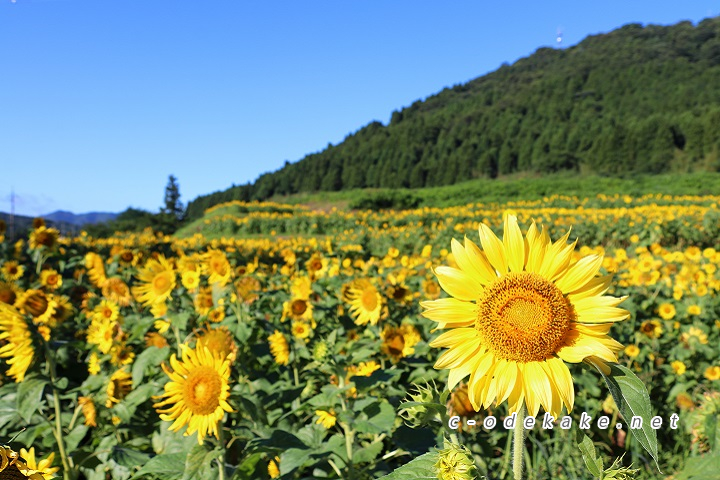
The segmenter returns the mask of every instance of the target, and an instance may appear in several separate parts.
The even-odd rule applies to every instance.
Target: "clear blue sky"
[[[60,209],[81,213],[91,211],[120,212],[129,206],[158,211],[169,174],[178,176],[183,201],[253,179],[342,139],[374,119],[386,124],[393,111],[451,86],[482,75],[534,52],[538,47],[554,45],[560,28],[564,46],[574,45],[588,35],[607,32],[630,22],[668,25],[683,20],[697,21],[720,14],[720,1],[633,0],[522,2],[391,0],[195,0],[0,0],[0,211],[10,211],[10,188],[16,192],[16,214],[37,215]]]

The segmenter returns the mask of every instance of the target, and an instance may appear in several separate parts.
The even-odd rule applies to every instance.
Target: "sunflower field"
[[[118,234],[109,239],[65,238],[38,218],[23,240],[11,241],[0,232],[0,478],[62,479],[370,479],[437,478],[443,480],[534,478],[720,478],[720,196],[600,195],[590,198],[556,196],[530,201],[393,211],[316,210],[296,205],[233,202],[216,206],[172,237],[154,233]],[[523,434],[502,427],[503,418],[537,415],[537,424]],[[663,419],[660,428],[629,430],[630,414]],[[544,413],[572,418],[572,428],[541,428]],[[579,429],[583,412],[593,417],[588,429]],[[484,428],[489,417],[497,418],[498,427]]]

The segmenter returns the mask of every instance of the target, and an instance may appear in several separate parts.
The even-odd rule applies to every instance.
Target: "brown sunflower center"
[[[403,335],[399,333],[394,333],[387,338],[386,343],[387,348],[390,355],[395,356],[401,356],[403,352],[405,345],[405,340]]]
[[[485,289],[479,302],[479,314],[474,326],[482,335],[488,348],[499,358],[523,363],[544,360],[554,354],[560,346],[572,322],[577,318],[572,306],[555,285],[538,274],[524,272],[522,273],[511,273],[499,279]]]
[[[297,299],[292,302],[291,307],[292,313],[297,316],[304,314],[307,309],[307,306],[305,301],[301,299]]]
[[[220,376],[212,367],[206,366],[198,366],[191,371],[186,379],[183,398],[190,411],[194,414],[199,415],[209,415],[218,408],[222,385]]]
[[[25,303],[25,310],[33,316],[36,317],[41,316],[47,310],[49,303],[43,292],[38,292],[31,294],[27,299]]]
[[[376,292],[372,289],[365,289],[362,294],[361,299],[362,304],[366,311],[374,311],[377,307],[377,297]]]

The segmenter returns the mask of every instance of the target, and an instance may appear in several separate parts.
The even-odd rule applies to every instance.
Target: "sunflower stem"
[[[523,464],[524,442],[525,431],[523,422],[526,410],[524,404],[523,404],[517,414],[513,435],[513,471],[515,480],[522,480],[523,476]]]
[[[63,476],[64,480],[73,480],[75,476],[74,468],[72,468],[71,461],[68,457],[64,446],[61,415],[61,411],[58,393],[56,387],[56,375],[54,359],[47,342],[43,341],[46,358],[49,368],[55,415],[55,422],[54,435],[56,439],[60,456],[62,461],[63,469]]]
[[[218,442],[221,450],[221,454],[217,460],[219,465],[219,480],[225,480],[225,456],[226,450],[224,436],[224,431],[222,421],[221,419],[218,428]]]

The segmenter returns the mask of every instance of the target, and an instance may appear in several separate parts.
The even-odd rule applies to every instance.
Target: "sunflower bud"
[[[628,480],[636,478],[636,476],[640,469],[631,469],[632,465],[629,467],[621,467],[622,457],[615,459],[612,465],[608,468],[604,470],[602,478],[610,480]]]
[[[415,385],[416,393],[410,393],[408,399],[400,406],[400,416],[404,419],[408,425],[417,427],[428,424],[434,420],[440,414],[436,405],[440,402],[438,393],[434,386],[428,384],[424,386]]]
[[[323,340],[316,342],[313,348],[312,355],[314,360],[320,362],[325,358],[328,352],[328,347],[327,343]]]
[[[445,440],[445,447],[438,452],[438,459],[435,465],[437,472],[437,478],[440,480],[472,480],[476,478],[476,468],[470,452],[466,447]]]

